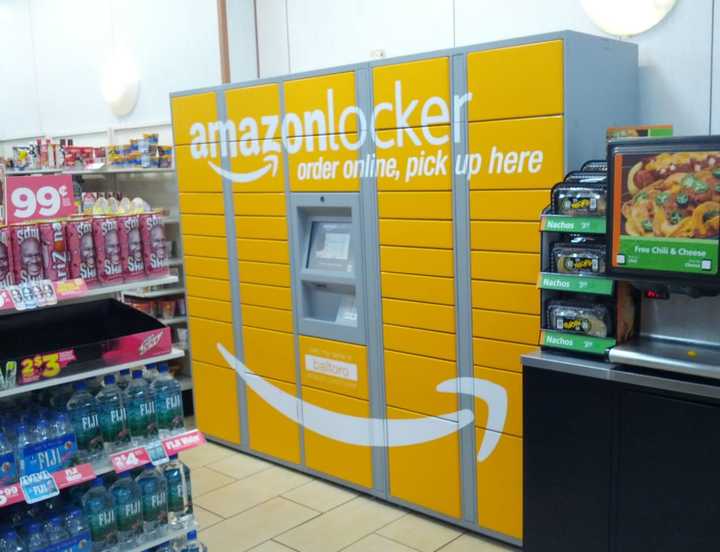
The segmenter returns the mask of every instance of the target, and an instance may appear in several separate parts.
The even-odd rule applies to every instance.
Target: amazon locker
[[[197,421],[211,439],[518,545],[523,540],[523,377],[520,355],[536,349],[539,336],[539,220],[549,189],[582,160],[603,154],[606,126],[635,123],[637,99],[637,50],[634,45],[573,33],[557,33],[175,94],[171,95],[184,244]]]

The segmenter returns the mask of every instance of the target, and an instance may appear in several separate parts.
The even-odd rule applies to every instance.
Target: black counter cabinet
[[[524,552],[714,552],[720,550],[720,383],[691,381],[650,373],[639,373],[614,365],[543,352],[524,356]]]

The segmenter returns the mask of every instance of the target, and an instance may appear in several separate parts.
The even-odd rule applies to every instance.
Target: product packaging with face
[[[122,282],[123,278],[120,251],[120,241],[118,233],[118,219],[115,217],[98,217],[93,219],[93,234],[95,245],[98,274],[98,278],[101,283],[117,283]]]
[[[13,285],[14,281],[12,258],[12,251],[10,235],[10,229],[7,227],[0,227],[0,288]]]
[[[146,274],[156,276],[168,273],[168,260],[165,239],[165,235],[162,218],[156,214],[144,214],[140,216],[140,229],[142,241],[144,266]]]
[[[39,226],[35,225],[20,225],[11,227],[11,239],[13,246],[13,254],[15,269],[15,280],[17,284],[41,280],[44,276]]]
[[[139,216],[135,215],[118,217],[118,230],[121,250],[120,253],[124,277],[128,280],[132,280],[144,278],[145,273],[140,232],[140,221]]]
[[[88,285],[95,284],[98,280],[97,276],[95,247],[93,238],[92,223],[92,219],[88,217],[72,219],[67,222],[66,229],[67,245],[69,254],[70,272],[70,278],[83,278]]]

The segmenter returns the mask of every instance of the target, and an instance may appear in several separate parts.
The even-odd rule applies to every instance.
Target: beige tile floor
[[[507,552],[516,550],[464,532],[456,528],[302,474],[214,444],[208,444],[182,454],[181,458],[191,469],[195,514],[200,527],[200,538],[209,548],[209,552],[465,552]]]

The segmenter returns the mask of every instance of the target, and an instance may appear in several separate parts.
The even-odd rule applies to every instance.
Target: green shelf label
[[[620,236],[619,251],[615,258],[615,265],[619,267],[628,268],[666,271],[701,274],[718,274],[718,239],[674,238],[624,236]]]
[[[614,281],[607,278],[592,276],[546,273],[541,273],[539,277],[538,287],[542,289],[581,293],[585,293],[603,295],[612,295],[614,286]]]
[[[544,231],[553,232],[576,233],[587,233],[602,234],[606,232],[606,221],[604,217],[573,217],[561,215],[544,215],[542,219],[541,228]]]
[[[616,343],[615,339],[609,338],[600,338],[576,334],[572,334],[546,330],[541,331],[541,345],[549,347],[591,354],[603,355],[607,349],[614,347]]]

